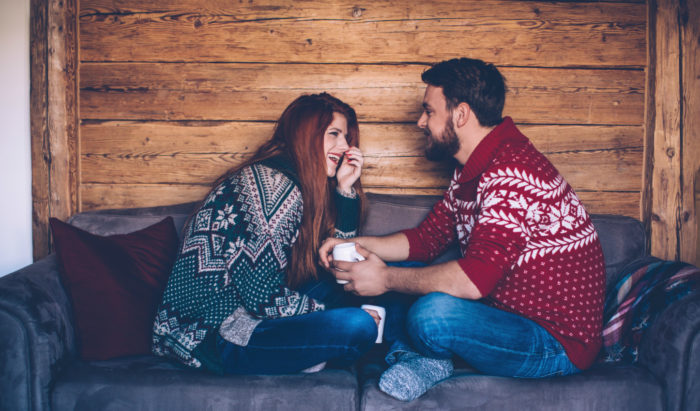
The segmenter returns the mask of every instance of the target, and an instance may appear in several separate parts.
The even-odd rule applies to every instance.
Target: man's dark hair
[[[447,107],[450,111],[462,102],[467,103],[476,116],[482,126],[495,126],[501,123],[506,91],[505,79],[494,65],[481,60],[465,58],[457,58],[440,62],[423,72],[422,77],[423,82],[436,87],[442,87],[447,103]]]

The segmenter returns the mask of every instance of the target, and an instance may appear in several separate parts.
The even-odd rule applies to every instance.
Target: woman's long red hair
[[[263,144],[251,158],[228,171],[216,181],[215,186],[246,166],[285,153],[291,160],[298,176],[303,198],[303,216],[298,238],[292,248],[291,258],[287,267],[287,281],[289,286],[293,288],[313,278],[318,278],[317,268],[318,250],[322,239],[333,234],[336,214],[333,202],[335,190],[337,183],[335,178],[328,178],[326,172],[326,154],[323,149],[325,132],[333,120],[333,114],[337,113],[346,117],[348,134],[347,141],[349,146],[359,146],[359,129],[355,111],[350,106],[327,93],[300,96],[285,109],[277,122],[272,138]],[[353,185],[363,201],[364,198],[359,178]]]

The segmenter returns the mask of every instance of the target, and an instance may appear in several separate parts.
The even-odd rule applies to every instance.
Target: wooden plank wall
[[[644,198],[645,220],[650,227],[652,255],[668,259],[676,259],[700,265],[700,223],[697,216],[700,206],[700,0],[652,0],[649,5],[650,35],[650,94],[653,98],[647,117],[648,131],[647,142],[649,157],[646,178],[649,192]]]
[[[422,132],[416,126],[424,88],[419,76],[432,62],[464,55],[496,63],[507,79],[509,91],[505,110],[573,185],[590,212],[623,214],[640,218],[644,131],[647,9],[644,2],[547,2],[490,0],[284,1],[165,0],[154,2],[131,0],[80,0],[79,5],[79,210],[168,204],[199,199],[217,176],[250,154],[271,132],[275,120],[287,104],[300,94],[327,91],[355,106],[361,122],[361,146],[367,157],[362,181],[369,192],[439,194],[448,184],[450,170],[422,159]]]
[[[590,212],[617,213],[640,218],[648,227],[651,253],[664,258],[700,263],[700,125],[698,113],[700,94],[700,0],[539,1],[469,0],[347,2],[343,0],[319,1],[281,1],[165,0],[143,4],[134,0],[32,0],[32,126],[34,255],[38,259],[51,251],[48,217],[65,218],[80,210],[178,203],[200,198],[217,175],[247,156],[269,135],[280,110],[301,93],[329,91],[355,105],[361,119],[362,147],[368,158],[363,180],[369,191],[395,193],[440,193],[447,183],[450,170],[422,159],[422,136],[415,126],[424,86],[418,77],[434,61],[467,55],[496,63],[506,76],[510,88],[506,110],[541,150],[547,154],[577,190]]]

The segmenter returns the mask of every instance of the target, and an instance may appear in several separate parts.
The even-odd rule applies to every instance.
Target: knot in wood
[[[358,18],[362,16],[364,9],[357,6],[355,6],[352,10],[352,15],[354,18]]]
[[[666,153],[669,158],[673,158],[675,155],[675,149],[671,147],[669,147],[668,149],[667,147]]]

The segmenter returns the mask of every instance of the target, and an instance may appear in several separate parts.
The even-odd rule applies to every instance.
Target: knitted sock
[[[398,361],[384,372],[381,376],[379,382],[379,386],[380,390],[397,399],[404,401],[411,401],[419,397],[429,389],[440,381],[452,375],[453,371],[453,362],[449,359],[437,359],[425,357],[412,353],[406,353],[400,357]]]

